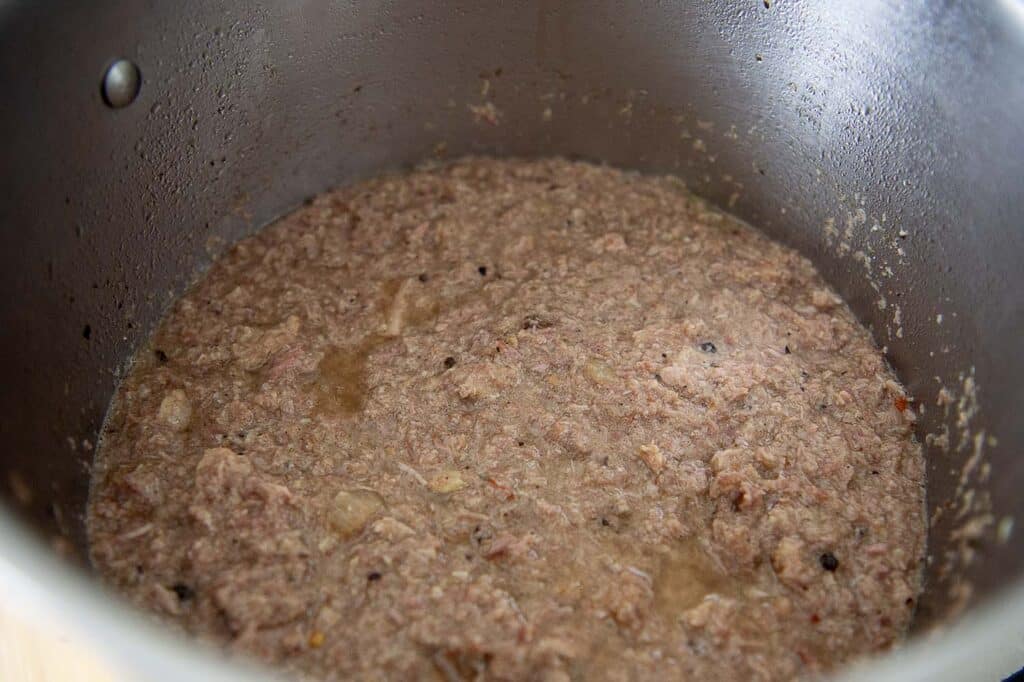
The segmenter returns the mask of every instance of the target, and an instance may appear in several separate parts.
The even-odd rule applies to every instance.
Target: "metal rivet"
[[[104,75],[101,89],[103,98],[107,105],[113,108],[121,108],[129,105],[135,100],[139,92],[141,84],[141,75],[137,66],[129,60],[119,59],[110,65]]]

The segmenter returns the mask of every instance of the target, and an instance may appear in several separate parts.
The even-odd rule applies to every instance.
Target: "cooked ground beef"
[[[98,458],[88,517],[94,563],[104,577],[136,602],[193,633],[315,679],[782,679],[821,671],[900,640],[919,590],[925,531],[922,453],[912,437],[913,406],[866,332],[806,259],[689,195],[680,182],[565,161],[467,159],[330,191],[230,250],[174,307],[124,379],[111,409]]]

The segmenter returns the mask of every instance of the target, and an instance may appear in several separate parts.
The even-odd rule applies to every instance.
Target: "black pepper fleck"
[[[83,329],[82,334],[83,338],[87,340],[91,339],[91,325],[86,324]]]
[[[709,353],[717,353],[717,348],[713,342],[709,341],[701,343],[699,347],[702,352]]]
[[[456,362],[455,357],[449,356],[444,359],[443,364],[446,369],[450,369],[455,366]]]
[[[478,267],[478,271],[481,276],[486,276],[488,271],[488,267],[482,265]]]
[[[193,599],[195,593],[193,589],[187,585],[179,582],[174,584],[171,588],[175,593],[180,601],[184,602]]]
[[[382,578],[382,573],[374,571],[367,574],[367,580],[371,582],[377,581]]]
[[[422,273],[418,275],[418,279],[420,282],[424,282],[424,283],[428,281],[429,277],[426,273]]]
[[[155,355],[158,361],[162,364],[168,362],[168,357],[165,351],[159,349],[155,349]]]
[[[823,569],[830,572],[834,572],[837,570],[839,563],[837,558],[830,552],[826,552],[820,556],[820,562]]]
[[[784,354],[788,354],[787,355],[791,354],[791,350],[789,346],[787,344],[784,348]]]
[[[609,521],[605,518],[601,518],[601,522],[602,526],[606,526],[606,527],[611,525]]]

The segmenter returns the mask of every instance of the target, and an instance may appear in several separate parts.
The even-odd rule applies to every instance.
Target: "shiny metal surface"
[[[942,512],[932,530],[928,588],[918,608],[921,628],[942,620],[959,603],[1012,594],[1024,568],[1024,550],[1014,534],[1002,544],[995,537],[1000,521],[1023,514],[1024,363],[1018,349],[1023,334],[1024,244],[1024,13],[1016,0],[987,3],[808,2],[618,3],[607,1],[305,2],[268,4],[0,3],[0,77],[8,102],[1,110],[0,266],[2,350],[11,372],[0,391],[0,484],[7,508],[43,537],[61,536],[81,552],[89,460],[103,413],[121,367],[170,301],[220,249],[330,186],[441,154],[571,155],[647,171],[676,173],[702,194],[809,255],[871,329],[921,405],[921,434],[950,431],[951,451],[929,447],[929,506]],[[147,79],[133,106],[115,112],[105,106],[95,76],[120,55],[138,65]],[[935,404],[942,386],[962,398],[965,376],[976,386],[977,408],[963,424]],[[4,551],[39,562],[47,562],[4,530]],[[992,504],[956,517],[965,489]],[[121,607],[102,606],[105,628],[120,629]],[[500,112],[494,126],[470,108],[488,102]],[[987,516],[977,537],[965,537],[962,520]],[[54,579],[52,590],[85,590],[80,579]],[[144,647],[151,644],[148,633],[123,640]],[[986,452],[970,466],[976,438]],[[40,581],[60,572],[47,564]],[[955,559],[976,552],[969,566]]]

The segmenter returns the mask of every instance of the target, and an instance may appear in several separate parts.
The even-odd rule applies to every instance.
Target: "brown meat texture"
[[[311,679],[570,680],[701,679],[783,679],[813,675],[899,642],[912,615],[924,553],[923,462],[906,396],[868,335],[806,259],[690,195],[679,181],[561,160],[464,159],[329,192],[231,249],[177,302],[125,378],[111,408],[97,460],[88,518],[94,564],[108,581],[139,604],[189,632]]]

